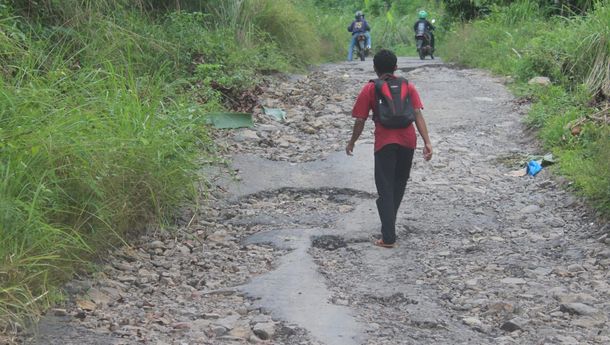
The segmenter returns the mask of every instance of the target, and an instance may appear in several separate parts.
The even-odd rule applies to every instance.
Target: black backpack
[[[407,88],[408,82],[405,78],[396,78],[380,79],[372,80],[375,84],[377,110],[376,113],[376,119],[385,127],[395,129],[408,127],[411,123],[415,121],[415,111],[411,103]],[[387,84],[387,88],[383,87]]]

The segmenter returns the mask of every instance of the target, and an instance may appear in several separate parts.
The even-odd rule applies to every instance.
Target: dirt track
[[[226,171],[206,170],[207,177],[218,185],[209,201],[184,218],[180,231],[151,234],[132,248],[124,248],[111,254],[108,263],[95,278],[71,283],[68,287],[75,300],[50,314],[27,344],[240,344],[244,343],[349,345],[408,344],[610,344],[609,240],[604,238],[608,224],[598,224],[576,198],[568,194],[547,168],[534,178],[509,176],[529,154],[541,153],[519,123],[523,111],[500,81],[481,71],[452,68],[437,62],[400,58],[400,73],[416,84],[422,99],[435,154],[432,162],[424,163],[419,149],[398,222],[399,248],[390,250],[373,247],[370,239],[380,231],[375,206],[371,123],[357,145],[354,157],[347,157],[342,150],[351,132],[350,109],[362,84],[373,77],[371,61],[323,65],[309,75],[280,79],[260,98],[263,106],[286,109],[288,118],[282,123],[257,113],[257,127],[220,134],[217,140],[232,161],[230,179]]]

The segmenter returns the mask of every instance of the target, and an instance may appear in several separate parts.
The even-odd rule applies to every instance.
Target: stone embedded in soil
[[[76,303],[77,306],[83,310],[88,311],[94,311],[97,307],[97,306],[94,302],[87,300],[77,300]]]
[[[500,328],[505,331],[509,332],[513,332],[515,331],[524,329],[528,322],[528,320],[518,317],[517,317],[503,323]]]
[[[215,313],[205,313],[202,315],[203,319],[210,320],[216,320],[220,318],[220,315]]]
[[[229,333],[229,335],[240,339],[244,339],[246,340],[250,338],[250,337],[253,333],[251,329],[246,325],[240,325],[232,329]]]
[[[475,317],[467,317],[462,319],[463,323],[471,327],[481,327],[483,324],[480,319],[479,319]]]
[[[229,331],[226,327],[219,325],[212,325],[210,329],[211,333],[217,337],[219,337],[225,335]]]
[[[595,308],[586,304],[582,303],[574,302],[576,303],[568,303],[562,304],[560,305],[560,309],[562,312],[566,312],[571,314],[582,315],[590,315],[597,314],[599,311]]]
[[[153,249],[151,250],[158,249],[163,249],[165,248],[165,244],[161,241],[157,240],[150,242],[147,246],[148,249]]]
[[[228,329],[233,329],[239,320],[241,316],[237,314],[233,314],[213,321],[214,324],[222,326]]]
[[[66,309],[60,308],[54,308],[53,310],[52,308],[50,312],[55,316],[61,317],[69,315]]]
[[[589,305],[596,302],[595,298],[591,295],[587,293],[578,293],[574,294],[562,294],[556,295],[556,299],[562,304],[567,303],[573,303],[578,302],[582,303],[589,304]]]
[[[237,134],[233,137],[236,141],[240,142],[245,141],[256,141],[260,139],[260,138],[256,131],[248,129],[242,129],[241,131],[237,132]]]
[[[587,316],[584,316],[576,318],[570,322],[572,323],[570,324],[587,329],[598,328],[606,326],[608,322],[608,318],[600,316],[596,317]]]
[[[520,278],[508,277],[510,278],[505,278],[501,280],[501,283],[511,285],[518,285],[525,284],[526,282],[524,279]]]
[[[531,214],[536,213],[540,211],[540,207],[537,205],[530,205],[521,209],[520,212],[522,214]]]
[[[257,323],[252,327],[252,331],[261,339],[263,340],[267,340],[272,339],[275,333],[276,326],[275,323],[271,322],[267,322],[263,323]]]
[[[551,80],[547,77],[542,76],[538,76],[530,79],[528,82],[529,85],[533,85],[548,86],[552,84]]]
[[[610,259],[610,248],[604,248],[604,249],[600,251],[597,255],[598,258],[605,259]]]

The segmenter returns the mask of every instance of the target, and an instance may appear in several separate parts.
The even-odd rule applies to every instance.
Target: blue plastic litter
[[[527,167],[527,173],[532,176],[534,176],[542,170],[542,166],[539,161],[534,160],[532,160],[528,162]]]

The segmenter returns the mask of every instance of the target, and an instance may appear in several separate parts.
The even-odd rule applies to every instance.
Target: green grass
[[[555,153],[560,159],[557,170],[573,180],[578,192],[587,197],[595,208],[605,217],[610,217],[610,178],[608,171],[610,137],[607,123],[586,120],[587,116],[605,107],[610,96],[610,6],[598,1],[594,10],[583,16],[562,17],[550,16],[547,10],[534,1],[522,0],[505,7],[497,7],[489,17],[470,23],[456,25],[440,45],[441,53],[447,60],[489,69],[495,73],[514,76],[517,82],[514,88],[519,94],[533,99],[531,110],[524,120],[527,125],[536,129],[546,149]],[[554,84],[549,87],[532,87],[525,84],[533,76],[548,76]],[[571,134],[576,121],[581,121],[580,134]]]
[[[343,58],[347,43],[339,24],[340,14],[319,14],[310,2],[260,0],[211,2],[181,1],[181,12],[162,2],[43,0],[38,7],[31,7],[27,0],[18,0],[9,4],[0,2],[0,324],[32,317],[62,298],[59,287],[77,271],[86,270],[101,251],[126,242],[149,223],[167,224],[176,210],[198,196],[198,157],[207,156],[213,160],[215,152],[204,117],[205,112],[226,110],[232,99],[254,87],[265,73],[302,69],[311,63]],[[235,14],[231,16],[214,16],[219,13]]]
[[[150,221],[161,221],[186,200],[195,196],[194,184],[196,167],[194,158],[209,145],[201,119],[191,116],[179,107],[165,102],[159,77],[138,78],[120,75],[108,64],[105,69],[71,71],[52,69],[44,74],[34,71],[21,75],[28,83],[3,85],[2,104],[9,105],[0,115],[1,134],[0,139],[0,174],[1,222],[0,273],[4,293],[0,303],[14,303],[13,298],[21,296],[20,303],[41,296],[38,302],[43,306],[50,302],[47,292],[70,276],[73,270],[98,249],[117,243]]]

